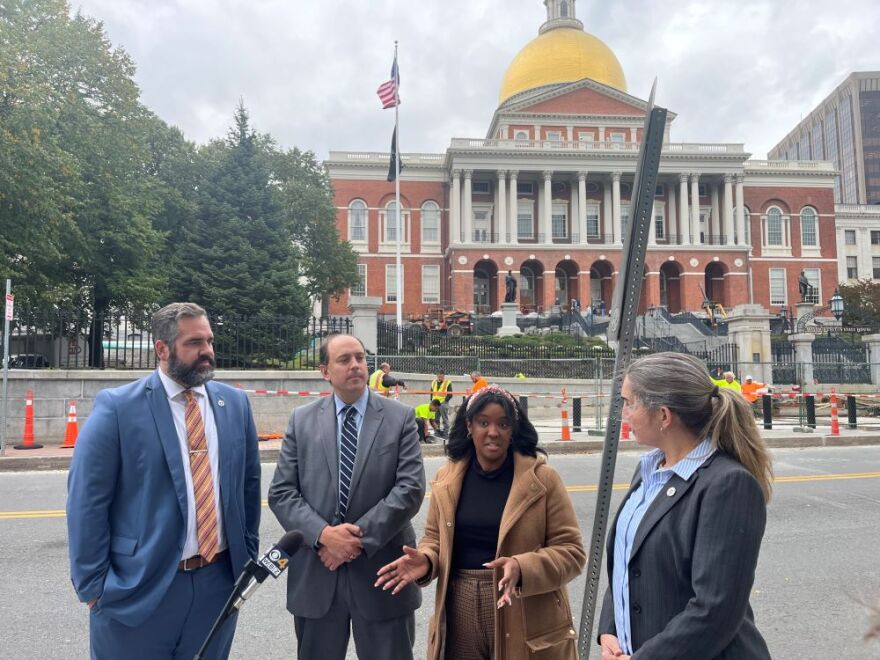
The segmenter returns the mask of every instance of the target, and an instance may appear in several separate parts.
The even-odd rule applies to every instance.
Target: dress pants
[[[446,607],[447,625],[445,644],[446,656],[455,660],[490,660],[494,655],[495,615],[497,596],[494,586],[494,572],[490,569],[459,570],[454,574],[447,592],[447,603]]]
[[[121,658],[128,660],[192,660],[204,641],[232,591],[234,580],[228,553],[224,557],[207,566],[187,572],[177,572],[162,602],[155,612],[140,626],[130,627],[120,623],[102,612],[98,603],[90,611],[90,629],[91,659],[96,660],[117,660]],[[221,660],[228,657],[237,621],[237,612],[226,621],[203,656],[206,660]]]
[[[297,660],[345,660],[350,636],[352,631],[358,660],[412,660],[415,635],[415,617],[413,612],[401,617],[376,621],[364,619],[354,608],[351,596],[349,567],[345,564],[338,569],[339,573],[333,601],[326,615],[320,619],[295,617],[295,628],[297,639]]]

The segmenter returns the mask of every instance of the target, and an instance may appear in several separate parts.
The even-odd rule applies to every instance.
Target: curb
[[[846,447],[853,446],[873,446],[880,445],[880,434],[832,436],[816,434],[816,435],[778,437],[765,439],[768,447],[775,448]],[[0,458],[0,472],[49,471],[60,471],[69,469],[72,454],[61,456],[7,457]],[[573,441],[553,441],[539,445],[550,455],[601,453],[604,447],[604,440],[575,440]],[[260,463],[265,464],[275,464],[281,450],[277,448],[260,449]],[[443,446],[438,444],[422,445],[423,456],[427,458],[444,457]],[[646,449],[632,441],[622,441],[619,445],[619,451],[643,451]]]

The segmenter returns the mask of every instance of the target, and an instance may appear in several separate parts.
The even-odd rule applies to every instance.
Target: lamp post
[[[840,293],[838,288],[836,288],[830,300],[828,305],[832,313],[836,320],[840,321],[843,316],[845,308],[844,300]]]

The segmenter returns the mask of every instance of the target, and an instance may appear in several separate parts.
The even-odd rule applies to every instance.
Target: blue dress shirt
[[[625,502],[618,518],[615,533],[612,585],[616,629],[620,647],[625,654],[630,655],[634,652],[632,648],[630,617],[629,573],[628,566],[634,540],[641,522],[653,501],[672,476],[676,474],[685,481],[689,480],[694,473],[714,452],[708,437],[694,448],[688,455],[673,466],[668,468],[659,467],[666,457],[660,449],[655,449],[640,458],[641,483]]]

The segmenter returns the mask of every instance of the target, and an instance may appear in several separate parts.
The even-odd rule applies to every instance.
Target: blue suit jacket
[[[119,388],[101,391],[79,436],[68,477],[67,519],[72,583],[82,602],[97,598],[103,613],[128,626],[140,626],[157,608],[175,576],[185,539],[187,503],[182,455],[167,396],[157,372]],[[219,452],[219,485],[224,530],[234,573],[239,573],[248,559],[257,557],[260,510],[260,470],[256,430],[246,394],[223,384],[208,382],[206,388],[217,427]]]

